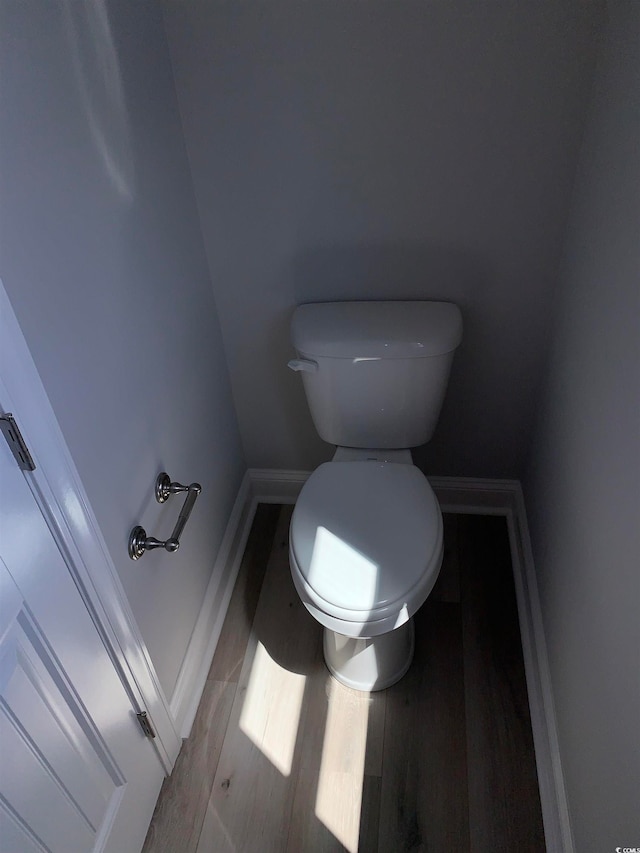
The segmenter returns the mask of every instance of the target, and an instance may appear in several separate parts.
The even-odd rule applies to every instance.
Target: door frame
[[[167,775],[171,772],[181,745],[167,701],[97,521],[3,284],[0,279],[0,411],[12,412],[37,467],[25,478],[58,545],[66,559],[71,573],[136,712],[146,711],[153,722],[157,737],[152,741]]]

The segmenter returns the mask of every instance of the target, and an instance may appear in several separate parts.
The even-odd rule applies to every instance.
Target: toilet
[[[289,362],[289,368],[300,373],[315,428],[322,439],[337,447],[332,461],[322,464],[309,476],[298,497],[291,520],[289,554],[291,573],[296,590],[309,612],[324,627],[323,650],[327,668],[338,681],[359,691],[383,690],[398,681],[410,667],[414,650],[413,616],[433,589],[442,563],[443,531],[441,508],[424,474],[413,464],[410,449],[431,439],[441,408],[454,354],[462,339],[462,317],[453,303],[420,301],[314,303],[301,305],[294,312],[290,336],[298,357]]]

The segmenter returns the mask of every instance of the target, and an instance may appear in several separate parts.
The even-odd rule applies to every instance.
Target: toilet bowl
[[[369,691],[384,689],[399,680],[407,670],[413,657],[413,615],[424,602],[436,581],[442,561],[442,517],[438,502],[425,476],[411,463],[366,458],[366,452],[360,460],[326,462],[312,473],[298,497],[290,527],[290,564],[292,577],[299,596],[312,615],[324,628],[324,658],[331,673],[341,682],[356,689]]]

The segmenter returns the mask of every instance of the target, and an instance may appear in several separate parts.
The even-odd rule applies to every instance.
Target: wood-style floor
[[[290,578],[288,564],[288,527],[292,508],[260,504],[191,736],[185,741],[171,777],[165,781],[142,853],[311,853],[330,851],[457,853],[461,851],[537,853],[545,847],[506,524],[502,517],[445,515],[445,561],[436,587],[416,617],[416,654],[410,671],[399,683],[385,691],[366,695],[342,686],[329,676],[322,659],[322,630],[301,604]]]

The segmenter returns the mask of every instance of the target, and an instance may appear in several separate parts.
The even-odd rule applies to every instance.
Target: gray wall
[[[156,2],[117,3],[9,0],[0,5],[2,83],[0,139],[0,274],[22,327],[162,683],[169,698],[208,583],[214,560],[245,466],[183,140],[161,14]],[[178,480],[201,480],[204,489],[177,554],[154,553],[133,564],[125,553],[129,530],[141,522],[152,535],[169,535],[178,513],[177,500],[159,508],[153,497],[153,482],[162,468]]]
[[[640,302],[640,4],[635,0],[615,0],[610,5],[611,22],[597,74],[594,99],[580,160],[562,271],[549,371],[525,488],[558,720],[562,763],[566,779],[576,852],[593,853],[639,844],[640,734],[638,727],[640,640]]]
[[[520,476],[548,337],[552,295],[592,73],[602,4],[583,0],[502,2],[364,2],[182,3],[166,0],[164,9],[186,139],[244,446],[249,465],[311,469],[332,452],[314,433],[299,378],[284,367],[291,354],[288,326],[293,307],[303,301],[363,298],[442,298],[460,303],[465,316],[465,339],[457,356],[440,425],[433,440],[416,458],[426,471],[437,474]]]

